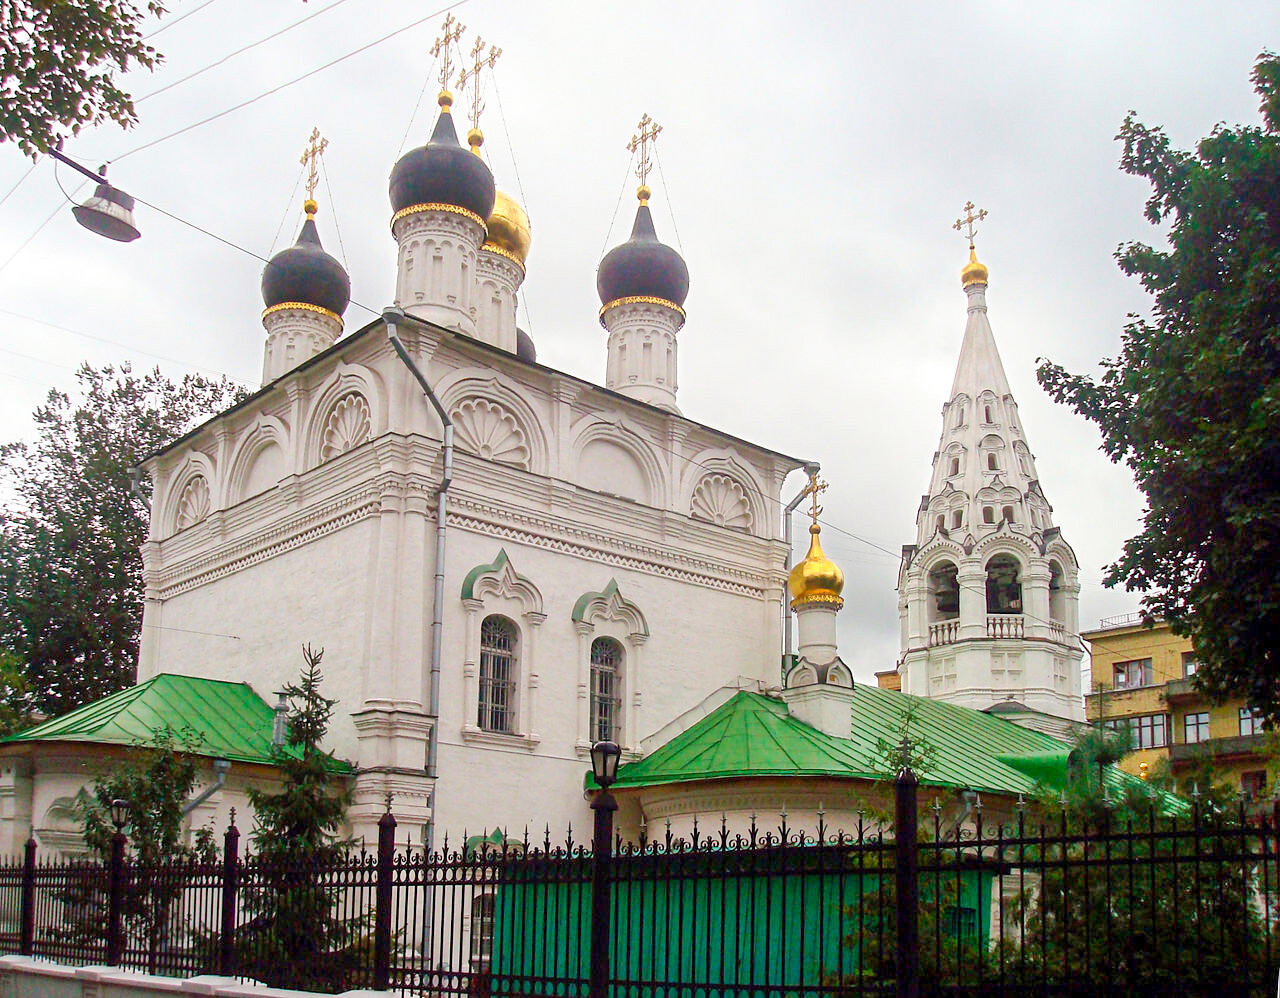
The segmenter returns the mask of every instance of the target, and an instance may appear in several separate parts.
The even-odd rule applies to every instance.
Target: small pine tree
[[[284,779],[279,792],[249,791],[257,822],[252,838],[254,852],[245,884],[244,901],[247,921],[237,936],[240,972],[269,986],[336,993],[351,987],[369,925],[366,917],[343,918],[336,912],[339,888],[327,885],[325,874],[346,864],[350,841],[339,834],[352,793],[341,778],[335,778],[335,758],[321,747],[336,701],[321,694],[323,650],[303,649],[304,664],[299,683],[283,687],[295,707],[289,718],[287,743],[276,751],[276,761]]]

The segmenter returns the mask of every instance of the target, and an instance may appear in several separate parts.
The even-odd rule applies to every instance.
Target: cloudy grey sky
[[[968,198],[991,211],[978,239],[981,259],[991,267],[990,318],[1055,517],[1082,562],[1081,623],[1134,608],[1137,597],[1102,589],[1103,568],[1136,529],[1143,505],[1127,472],[1104,459],[1095,430],[1039,391],[1033,369],[1041,355],[1082,371],[1117,351],[1125,314],[1147,307],[1141,289],[1117,271],[1111,254],[1122,240],[1159,238],[1140,216],[1147,188],[1118,171],[1115,135],[1128,108],[1187,147],[1219,123],[1258,121],[1248,73],[1258,52],[1280,45],[1280,10],[1274,3],[846,4],[527,2],[468,0],[454,9],[462,23],[503,48],[483,125],[498,185],[526,199],[534,234],[522,315],[544,363],[601,382],[606,358],[593,277],[603,249],[627,236],[634,205],[625,144],[643,111],[662,124],[654,206],[661,237],[682,246],[693,280],[681,342],[680,403],[686,415],[771,447],[823,462],[828,521],[863,540],[829,529],[822,539],[848,576],[840,649],[861,678],[892,665],[897,652],[896,551],[912,538],[966,317],[958,275],[968,251],[950,225]],[[107,125],[68,142],[67,152],[92,164],[112,159],[111,176],[128,191],[263,256],[294,238],[300,218],[299,155],[314,124],[330,141],[319,225],[327,249],[348,261],[355,299],[378,309],[392,300],[396,267],[385,181],[401,149],[425,140],[434,119],[435,82],[426,83],[438,17],[232,114],[126,156],[133,149],[273,88],[435,11],[435,5],[378,0],[180,0],[155,43],[168,57],[161,71],[129,77],[134,96],[145,95],[310,14],[308,23],[138,105],[141,123],[129,133]],[[50,163],[41,163],[0,211],[0,440],[29,435],[31,412],[51,386],[69,388],[80,360],[225,373],[256,388],[262,359],[260,262],[144,208],[138,211],[145,238],[125,247],[84,233],[63,210],[11,260],[11,256],[63,200]],[[30,166],[9,143],[0,147],[0,197]],[[348,330],[370,318],[353,302]],[[69,190],[79,179],[63,167],[58,176]]]

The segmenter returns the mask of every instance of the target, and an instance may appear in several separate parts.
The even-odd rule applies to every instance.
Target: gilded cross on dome
[[[430,51],[431,55],[440,60],[440,69],[439,78],[442,91],[447,92],[450,79],[453,73],[452,46],[458,43],[466,27],[456,20],[450,12],[442,24],[442,35],[436,39]]]
[[[307,196],[305,207],[308,214],[314,215],[316,210],[314,196],[319,183],[318,166],[320,158],[327,147],[328,143],[327,139],[321,138],[318,128],[314,127],[309,139],[309,145],[300,158],[300,163],[308,169],[306,184]]]
[[[971,251],[974,247],[974,238],[976,234],[976,225],[987,217],[988,213],[986,209],[979,209],[975,214],[975,204],[971,201],[967,201],[964,207],[965,215],[958,219],[953,225],[953,229],[965,235],[969,242]]]
[[[811,508],[810,513],[812,521],[816,526],[819,517],[823,511],[823,507],[818,504],[819,494],[828,488],[829,484],[820,480],[816,471],[810,474],[809,481],[800,495],[811,497]]]
[[[650,193],[647,183],[647,177],[652,167],[650,152],[651,147],[662,130],[662,126],[657,125],[646,112],[639,121],[637,134],[633,135],[627,146],[627,150],[637,155],[636,174],[640,181],[637,195],[642,204],[647,204]]]
[[[472,128],[478,130],[480,117],[484,107],[480,80],[483,70],[487,68],[492,70],[503,51],[490,44],[488,54],[484,54],[485,41],[477,35],[470,55],[474,62],[470,68],[464,67],[458,76],[458,88],[464,91],[469,81],[472,85],[470,117]]]

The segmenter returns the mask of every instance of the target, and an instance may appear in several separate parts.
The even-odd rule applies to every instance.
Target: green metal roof
[[[936,759],[920,777],[922,785],[961,788],[1008,795],[1037,793],[1047,787],[1065,786],[1068,746],[1055,738],[993,715],[952,704],[861,684],[851,689],[850,734],[846,739],[829,735],[791,716],[785,703],[772,697],[740,691],[714,711],[641,760],[620,766],[615,787],[622,788],[741,777],[806,776],[884,780],[881,743],[896,744],[903,736],[903,714],[912,709],[911,737],[929,742],[936,750]],[[1106,779],[1116,787],[1136,779],[1112,767]]]
[[[0,743],[46,742],[77,742],[134,746],[150,743],[156,732],[167,727],[177,732],[190,729],[198,741],[197,755],[270,765],[275,763],[272,746],[274,710],[247,684],[161,673],[150,680],[3,739]],[[337,761],[335,769],[349,771],[349,765]]]

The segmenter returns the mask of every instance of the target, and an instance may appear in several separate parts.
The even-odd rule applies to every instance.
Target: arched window
[[[515,719],[518,660],[518,640],[516,625],[504,616],[490,615],[481,623],[478,711],[477,724],[482,730],[512,734],[516,729]]]
[[[984,407],[984,422],[989,425],[993,423],[992,412],[992,408],[989,404]]]
[[[1022,614],[1022,596],[1018,562],[1012,556],[1001,554],[993,557],[987,565],[986,593],[988,614]]]
[[[1003,519],[1011,523],[1014,521],[1014,508],[1010,505],[1006,505],[1002,507]]]
[[[1066,621],[1066,595],[1063,590],[1064,580],[1064,574],[1061,564],[1056,560],[1050,560],[1049,564],[1050,572],[1049,593],[1051,621],[1064,625]]]
[[[959,614],[959,591],[957,566],[951,562],[943,562],[929,572],[929,587],[933,597],[930,617],[930,621],[939,621],[957,618]]]
[[[955,509],[952,513],[952,529],[958,529],[962,527],[963,521],[963,509]]]
[[[994,513],[994,508],[991,506],[983,506],[983,524],[995,524]]]
[[[945,528],[945,514],[939,514],[936,519],[936,528],[939,532]]]
[[[948,477],[954,477],[960,473],[960,460],[958,456],[954,456],[950,458],[949,466]]]
[[[987,469],[991,471],[995,471],[999,470],[998,459],[996,453],[990,451],[987,455]]]
[[[606,637],[597,637],[592,641],[590,653],[591,683],[590,722],[591,741],[608,741],[619,742],[621,734],[622,678],[622,664],[623,654],[621,646],[616,640]]]
[[[956,413],[955,425],[957,428],[965,425],[965,406],[962,404],[957,406]]]

